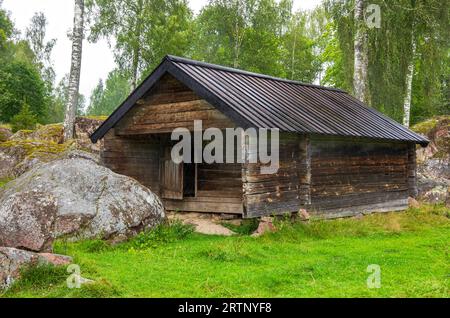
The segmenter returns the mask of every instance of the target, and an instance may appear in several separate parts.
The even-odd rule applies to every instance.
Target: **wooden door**
[[[172,161],[170,153],[172,147],[165,147],[163,150],[163,155],[161,159],[161,194],[162,198],[169,199],[183,199],[183,163],[177,164]]]

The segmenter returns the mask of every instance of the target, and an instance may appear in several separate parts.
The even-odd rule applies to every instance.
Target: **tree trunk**
[[[84,19],[84,0],[75,0],[74,21],[72,40],[72,46],[71,67],[68,88],[68,98],[64,123],[64,140],[66,141],[74,137],[74,126],[78,102],[79,88],[81,68],[82,54],[83,29]]]
[[[295,17],[294,20],[294,26],[293,28],[294,36],[292,50],[291,55],[292,53],[291,60],[291,80],[294,80],[295,76],[295,70],[294,72],[295,64],[296,45],[297,39],[297,17]]]
[[[239,6],[238,4],[235,20],[235,25],[234,48],[234,52],[233,63],[233,67],[236,68],[239,66],[239,27],[238,18],[239,10]]]
[[[364,0],[356,0],[354,14],[356,31],[354,45],[354,69],[353,84],[355,97],[360,100],[368,104],[369,100],[368,87],[368,60],[367,33],[364,24]]]
[[[408,66],[408,70],[406,76],[406,91],[404,100],[403,111],[404,109],[403,124],[404,126],[409,127],[410,123],[410,111],[411,107],[412,89],[412,85],[414,69],[414,61],[416,49],[416,43],[414,37],[414,30],[412,31],[411,40],[411,46],[412,52],[410,60]]]
[[[132,66],[132,81],[131,85],[133,90],[137,87],[139,74],[139,67],[141,60],[141,48],[142,42],[141,42],[143,18],[143,1],[139,0],[137,4],[136,13],[135,11],[136,19],[136,26],[134,32],[135,41],[133,49]]]
[[[133,54],[132,67],[132,81],[131,85],[133,90],[137,87],[138,73],[139,64],[140,56],[140,51],[138,47],[135,47],[134,50]]]

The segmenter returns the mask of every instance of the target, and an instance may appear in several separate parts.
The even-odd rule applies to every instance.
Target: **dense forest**
[[[314,10],[293,12],[293,0],[211,0],[195,16],[186,0],[76,0],[75,22],[73,35],[72,68],[61,82],[56,83],[51,56],[56,40],[46,41],[46,15],[41,12],[36,12],[23,35],[15,29],[10,14],[2,8],[0,0],[0,122],[12,124],[16,129],[29,128],[37,124],[63,122],[67,108],[74,113],[92,115],[109,115],[167,54],[177,55],[265,74],[311,83],[342,88],[379,110],[405,125],[413,124],[435,115],[450,113],[449,1],[432,0],[361,0],[325,0]],[[95,42],[102,38],[107,39],[114,53],[116,68],[112,70],[105,81],[100,80],[90,96],[83,96],[78,94],[80,60],[91,58],[81,54],[82,38]]]

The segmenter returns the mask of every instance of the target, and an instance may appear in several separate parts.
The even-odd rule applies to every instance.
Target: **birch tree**
[[[354,54],[354,68],[353,85],[355,97],[360,100],[366,103],[369,103],[368,88],[368,52],[367,47],[368,36],[364,22],[364,0],[356,0],[355,3],[354,13],[355,27]]]
[[[64,122],[64,139],[67,140],[72,139],[74,135],[74,126],[78,103],[80,76],[81,72],[82,50],[84,19],[84,0],[75,0],[74,15],[74,21],[72,37],[72,44],[71,67],[69,78],[68,93],[68,100],[66,108],[66,112]]]
[[[166,54],[183,55],[190,44],[189,31],[191,12],[185,0],[87,0],[87,6],[92,22],[89,39],[94,42],[102,38],[107,39],[110,46],[114,48],[115,59],[120,71],[124,71],[129,76],[131,85],[133,89],[137,86],[142,75],[157,65]]]
[[[51,55],[54,47],[56,43],[56,39],[52,39],[48,41],[45,40],[46,36],[46,28],[48,23],[44,13],[40,12],[36,12],[33,16],[31,20],[30,26],[26,28],[25,36],[34,54],[34,62],[39,68],[42,76],[44,80],[48,82],[52,86],[55,78],[55,72],[52,66]]]
[[[406,77],[406,91],[404,99],[403,110],[404,115],[403,116],[403,125],[409,128],[410,124],[411,103],[412,95],[412,87],[414,71],[414,67],[416,50],[416,42],[414,36],[414,31],[412,31],[411,42],[411,48],[412,52],[410,60],[408,66]]]

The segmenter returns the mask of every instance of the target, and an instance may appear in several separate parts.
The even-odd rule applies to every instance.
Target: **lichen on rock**
[[[430,142],[426,148],[418,147],[416,152],[417,158],[418,188],[419,193],[417,197],[421,200],[432,203],[442,203],[449,202],[450,198],[450,116],[438,116],[416,125],[412,127],[413,130],[427,136]]]
[[[158,224],[165,218],[165,212],[161,201],[156,195],[133,179],[129,177],[117,174],[106,168],[97,164],[94,160],[71,154],[72,158],[59,159],[33,168],[7,184],[0,191],[0,246],[16,247],[36,251],[51,251],[52,242],[57,238],[64,238],[72,240],[96,238],[107,239],[113,239],[117,237],[130,237],[145,229],[149,229]]]
[[[25,266],[52,265],[58,266],[67,265],[72,262],[72,258],[68,256],[46,253],[38,253],[7,247],[0,247],[0,290],[4,290],[10,287],[14,281],[20,277],[21,271]]]

